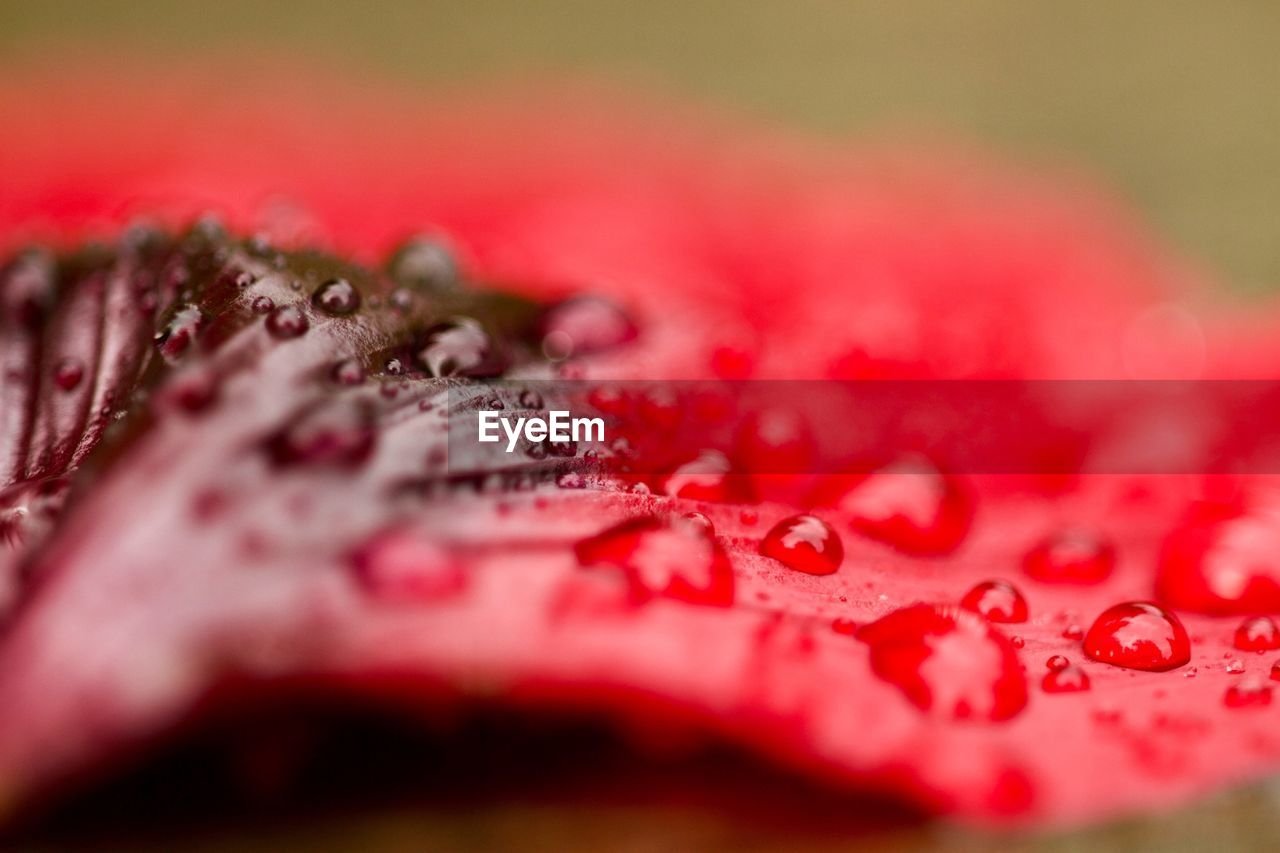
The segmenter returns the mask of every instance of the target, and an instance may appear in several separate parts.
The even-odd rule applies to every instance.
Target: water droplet
[[[745,508],[739,511],[739,520],[743,525],[749,527],[754,526],[758,523],[759,517],[757,510],[749,508]]]
[[[1185,678],[1195,678],[1198,672],[1198,668],[1193,666],[1182,673]]]
[[[1084,691],[1090,689],[1090,681],[1088,675],[1079,667],[1068,664],[1059,669],[1052,670],[1045,675],[1042,682],[1042,689],[1047,693],[1060,693]]]
[[[1177,607],[1204,613],[1247,615],[1280,611],[1280,505],[1280,495],[1256,500],[1251,507],[1213,503],[1196,504],[1164,541],[1158,563],[1157,590],[1161,599]]]
[[[1245,670],[1244,664],[1238,659],[1233,659],[1224,664],[1224,671],[1229,674],[1242,674]]]
[[[1069,664],[1069,659],[1062,655],[1053,655],[1046,660],[1046,667],[1052,671],[1057,671],[1066,668]]]
[[[255,314],[264,315],[270,313],[275,307],[274,301],[270,296],[260,295],[253,299],[251,303],[251,309]]]
[[[704,450],[697,458],[679,465],[662,483],[662,491],[669,496],[707,502],[731,502],[738,497],[737,482],[732,478],[730,462],[724,454],[713,450]]]
[[[412,292],[406,288],[397,288],[389,295],[389,302],[394,309],[402,313],[407,312],[413,307],[414,297]]]
[[[1004,623],[1026,622],[1028,615],[1028,609],[1025,599],[1019,590],[1007,582],[1000,580],[992,580],[980,583],[969,590],[961,600],[961,606],[966,609],[978,613],[993,622]]]
[[[500,375],[503,366],[497,356],[490,335],[475,321],[468,318],[457,318],[452,321],[439,324],[426,331],[417,358],[431,377],[455,376],[488,377]]]
[[[73,390],[81,383],[84,373],[84,368],[79,360],[71,358],[63,358],[57,364],[54,371],[54,381],[58,388],[68,392]]]
[[[299,417],[270,442],[269,448],[276,463],[283,465],[322,465],[342,467],[353,467],[365,461],[373,450],[376,439],[372,411],[365,405],[331,404],[312,409]]]
[[[1280,648],[1280,630],[1271,618],[1263,616],[1246,619],[1237,629],[1234,636],[1234,644],[1237,649],[1249,651],[1261,651],[1274,650]]]
[[[1270,672],[1270,679],[1280,681],[1280,661],[1276,661],[1272,666]]]
[[[1129,602],[1116,605],[1103,612],[1095,621],[1085,638],[1084,651],[1092,659],[1126,668],[1148,671],[1165,671],[1187,664],[1190,659],[1190,642],[1185,629],[1177,617],[1157,605],[1147,602]]]
[[[389,358],[384,365],[384,372],[393,376],[401,376],[404,372],[403,363],[397,358]]]
[[[578,543],[574,549],[579,562],[583,566],[611,566],[622,571],[628,583],[632,600],[638,603],[655,596],[664,596],[691,603],[722,606],[730,605],[733,601],[734,577],[728,557],[715,538],[696,524],[648,516],[629,520]]]
[[[812,575],[830,575],[839,568],[844,556],[843,546],[837,534],[827,523],[812,515],[798,515],[782,520],[771,529],[760,542],[759,551],[762,555],[778,560],[790,568]]]
[[[900,462],[884,468],[862,479],[838,501],[837,508],[850,517],[849,524],[856,531],[908,554],[920,556],[944,555],[954,550],[966,536],[972,520],[973,509],[970,497],[955,478],[944,474],[931,464],[922,460]]]
[[[1272,688],[1260,678],[1250,677],[1228,687],[1224,693],[1223,702],[1228,707],[1235,708],[1267,706],[1271,704],[1272,694]]]
[[[637,328],[627,315],[613,303],[594,297],[575,297],[566,300],[548,310],[542,320],[542,349],[548,358],[556,360],[612,348],[634,339],[637,334]]]
[[[869,645],[872,669],[879,677],[899,688],[915,706],[949,718],[1001,721],[1014,717],[1027,703],[1027,685],[1013,645],[983,618],[959,608],[920,604],[897,610],[858,630],[857,637]]]
[[[357,310],[360,304],[360,295],[354,286],[345,278],[335,278],[322,283],[313,293],[312,302],[319,309],[331,315],[347,315]]]
[[[1041,582],[1089,584],[1101,582],[1111,575],[1115,565],[1116,553],[1112,543],[1094,534],[1084,531],[1068,530],[1053,534],[1037,544],[1023,558],[1023,568],[1027,575]]]
[[[182,356],[194,340],[204,323],[204,316],[197,306],[187,303],[175,309],[167,323],[155,336],[155,342],[163,357],[168,361],[174,361]]]
[[[406,286],[425,291],[452,287],[457,283],[458,269],[452,253],[439,242],[424,238],[413,238],[400,246],[388,260],[387,269],[392,278]]]
[[[682,518],[689,523],[698,526],[708,535],[713,536],[715,532],[713,523],[709,517],[700,512],[692,511],[683,514]]]
[[[278,339],[288,339],[300,337],[306,333],[309,327],[309,322],[306,317],[296,305],[285,305],[273,309],[266,317],[265,324],[267,331],[274,337]]]
[[[330,378],[335,384],[350,387],[362,384],[366,377],[364,367],[358,359],[351,358],[340,361],[333,365],[330,371]]]
[[[1062,631],[1062,635],[1065,639],[1074,640],[1081,640],[1084,636],[1084,630],[1080,625],[1072,623],[1066,626]]]
[[[370,594],[385,601],[410,603],[436,601],[452,597],[463,591],[467,584],[467,577],[457,559],[441,546],[422,537],[406,531],[392,531],[375,536],[352,555],[351,565],[359,584]]]
[[[859,624],[854,620],[843,617],[839,617],[833,620],[831,627],[835,633],[847,636],[855,636],[859,628]]]

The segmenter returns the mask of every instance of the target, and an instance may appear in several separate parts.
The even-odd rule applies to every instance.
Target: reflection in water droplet
[[[171,362],[180,358],[187,350],[204,324],[204,316],[198,307],[188,303],[180,306],[174,310],[168,322],[155,336],[155,342],[161,354],[166,360]]]
[[[1072,665],[1067,665],[1059,669],[1052,670],[1045,675],[1042,682],[1042,689],[1047,693],[1060,693],[1084,691],[1090,689],[1090,681],[1087,674],[1079,667]]]
[[[343,278],[335,278],[322,283],[313,293],[312,302],[319,309],[331,315],[347,315],[357,310],[360,304],[360,297],[358,292],[350,282]]]
[[[1004,623],[1016,623],[1025,622],[1029,616],[1026,602],[1020,591],[1010,584],[1001,580],[992,580],[978,584],[967,592],[961,601],[961,606],[966,609],[978,613],[993,622]]]
[[[689,523],[698,526],[704,531],[706,535],[712,536],[715,532],[713,523],[709,517],[700,512],[691,511],[683,514],[682,518]]]
[[[822,520],[812,515],[798,515],[782,520],[769,531],[760,543],[759,550],[762,555],[778,560],[790,568],[812,575],[826,575],[834,573],[839,567],[844,557],[843,545],[834,530]]]
[[[926,460],[911,460],[888,466],[855,483],[837,502],[837,508],[848,515],[850,526],[860,533],[909,554],[920,556],[940,556],[954,551],[967,535],[972,521],[973,509],[971,497],[955,477],[944,474]]]
[[[1089,630],[1084,643],[1085,653],[1092,659],[1126,668],[1149,671],[1165,671],[1185,665],[1190,660],[1190,641],[1184,628],[1176,616],[1157,605],[1147,602],[1130,602],[1113,606],[1100,615]]]
[[[1157,578],[1157,590],[1161,600],[1177,607],[1204,613],[1249,615],[1280,612],[1280,526],[1280,496],[1257,497],[1249,507],[1211,503],[1194,505],[1164,541],[1160,554]]]
[[[950,718],[999,721],[1013,717],[1025,707],[1027,700],[1026,680],[1012,644],[983,618],[958,608],[921,604],[900,609],[858,630],[857,637],[869,645],[873,671],[881,678],[898,687],[910,701],[918,707]]]
[[[632,600],[638,603],[655,596],[663,596],[697,604],[727,606],[733,602],[734,578],[728,556],[714,538],[697,525],[676,519],[665,520],[649,516],[629,520],[579,542],[574,549],[579,562],[584,567],[607,566],[622,571],[628,583]]]
[[[1280,648],[1280,630],[1271,618],[1264,616],[1260,616],[1245,620],[1237,629],[1234,636],[1234,644],[1237,649],[1252,651],[1266,651]]]
[[[459,376],[483,377],[500,375],[503,366],[497,356],[493,342],[487,332],[474,320],[467,318],[457,318],[452,321],[439,324],[427,330],[417,355],[418,361],[431,377]]]
[[[309,327],[309,322],[306,317],[296,305],[285,305],[273,309],[266,317],[265,324],[267,331],[274,337],[278,339],[288,339],[300,337],[306,333]]]

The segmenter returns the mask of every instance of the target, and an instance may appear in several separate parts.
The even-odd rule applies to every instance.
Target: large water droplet
[[[284,305],[273,309],[266,317],[265,324],[267,331],[274,337],[278,339],[287,339],[299,337],[306,333],[309,327],[309,322],[301,310],[296,305]]]
[[[840,567],[844,554],[843,546],[837,534],[827,523],[812,515],[797,515],[785,519],[774,526],[761,541],[758,549],[762,555],[776,559],[790,568],[812,575],[826,575],[834,573]]]
[[[986,617],[989,621],[1001,623],[1015,623],[1026,622],[1028,615],[1028,608],[1025,599],[1019,590],[1007,582],[1000,580],[993,580],[980,583],[969,590],[961,600],[961,607]]]
[[[1000,721],[1013,717],[1027,705],[1027,685],[1013,645],[983,618],[958,608],[919,604],[895,611],[858,630],[857,637],[869,645],[871,666],[878,676],[899,688],[915,706],[949,718]]]
[[[629,520],[579,542],[575,547],[576,556],[582,566],[611,566],[622,571],[626,577],[633,601],[641,602],[658,595],[698,604],[727,606],[733,602],[734,578],[728,557],[716,540],[702,526],[679,519],[661,519],[649,516]]]
[[[431,377],[458,376],[483,377],[500,375],[503,366],[497,356],[492,339],[479,323],[469,318],[456,318],[451,321],[434,326],[427,330],[417,356],[420,363]]]
[[[1023,569],[1031,577],[1042,582],[1090,584],[1103,581],[1112,574],[1116,559],[1115,548],[1110,542],[1094,534],[1085,531],[1067,530],[1050,535],[1033,547],[1023,558]]]
[[[1097,618],[1084,639],[1084,651],[1092,659],[1126,668],[1148,671],[1167,671],[1184,665],[1190,661],[1190,641],[1186,631],[1177,617],[1157,605],[1147,602],[1129,602],[1116,605],[1106,610]]]
[[[441,546],[418,535],[405,531],[390,531],[375,536],[352,555],[351,564],[359,583],[371,595],[387,601],[411,603],[442,600],[458,594],[466,587],[467,577],[457,559]]]
[[[1234,636],[1234,644],[1236,648],[1249,651],[1265,651],[1280,648],[1280,630],[1271,618],[1263,616],[1246,619],[1237,629]]]
[[[331,315],[347,315],[357,310],[360,304],[360,296],[357,290],[346,278],[334,278],[323,283],[313,292],[312,301],[317,308]]]
[[[863,479],[838,501],[838,509],[849,516],[849,524],[854,530],[909,554],[921,556],[944,555],[954,550],[966,536],[971,523],[973,511],[971,499],[955,478],[942,473],[928,462],[915,460],[888,466]]]
[[[1280,611],[1280,497],[1272,496],[1249,508],[1211,503],[1196,505],[1165,540],[1159,559],[1157,587],[1160,598],[1174,606],[1205,613],[1246,615]]]
[[[1062,655],[1053,655],[1046,660],[1046,666],[1049,670],[1054,671],[1065,669],[1069,664],[1069,659]]]

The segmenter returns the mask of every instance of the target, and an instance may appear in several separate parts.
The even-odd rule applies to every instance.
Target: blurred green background
[[[149,0],[128,3],[58,0],[24,3],[0,0],[0,71],[87,46],[150,57],[204,56],[233,63],[239,51],[283,51],[329,65],[430,85],[550,73],[626,82],[817,132],[842,135],[907,130],[927,138],[954,134],[1025,161],[1080,169],[1117,189],[1170,241],[1238,287],[1253,290],[1280,286],[1280,3],[1105,2],[1063,3],[993,0],[940,3],[815,0],[473,0],[467,2],[226,0],[186,3]]]

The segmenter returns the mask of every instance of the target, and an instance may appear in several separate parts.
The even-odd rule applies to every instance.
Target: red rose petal
[[[55,299],[48,256],[23,257],[3,277],[0,412],[0,570],[15,602],[0,648],[0,784],[11,811],[102,759],[141,746],[185,717],[213,685],[309,673],[340,691],[376,690],[377,673],[395,669],[458,695],[529,704],[590,709],[611,720],[646,715],[642,694],[681,706],[698,725],[774,759],[887,790],[937,811],[979,820],[1064,823],[1163,807],[1277,768],[1280,746],[1249,677],[1266,666],[1250,659],[1235,677],[1220,666],[1240,616],[1273,611],[1269,562],[1246,562],[1243,585],[1218,560],[1225,527],[1245,516],[1263,538],[1275,532],[1253,507],[1178,520],[1197,483],[1094,477],[1052,496],[900,466],[837,488],[822,517],[843,535],[844,568],[826,577],[788,570],[758,553],[761,533],[730,492],[670,497],[541,483],[534,491],[440,484],[438,386],[419,374],[495,376],[507,366],[502,334],[447,315],[402,353],[403,312],[456,291],[458,273],[514,283],[548,307],[571,287],[627,308],[600,336],[577,315],[531,317],[565,334],[538,355],[571,356],[594,378],[1128,376],[1122,343],[1158,307],[1179,298],[1169,264],[1106,209],[979,164],[879,171],[776,138],[739,143],[740,131],[652,134],[670,122],[594,109],[501,108],[422,115],[415,98],[361,104],[340,86],[218,86],[201,102],[181,87],[79,77],[68,83],[14,79],[0,83],[0,107],[16,118],[0,137],[0,238],[14,246],[37,231],[75,241],[146,211],[170,223],[212,206],[239,232],[273,231],[279,243],[328,241],[370,263],[425,225],[452,238],[461,262],[416,249],[389,262],[407,296],[357,281],[362,303],[313,298],[264,267],[261,282],[211,281],[191,313],[179,282],[138,275],[146,241],[81,270]],[[1179,613],[1192,639],[1182,672],[1128,671],[1080,656],[1079,624],[1119,602],[1145,599],[1157,591],[1155,539],[1169,531],[1157,581],[1162,604],[1231,618]],[[1035,533],[1103,520],[1120,560],[1085,572],[1027,564],[1032,621],[1017,626],[1022,647],[955,603],[975,583],[1023,564]],[[1274,310],[1203,323],[1205,375],[1263,375],[1275,362]],[[218,392],[182,415],[149,417],[132,390],[178,381],[198,369]],[[1019,665],[1061,654],[1075,661],[1091,690],[1028,696]],[[291,195],[304,217],[273,218],[259,205],[266,188]],[[651,562],[636,549],[665,533],[694,543]],[[747,510],[756,519],[783,518],[810,507],[766,504]],[[314,146],[337,127],[362,129],[339,144]],[[68,474],[78,486],[70,511],[59,515]],[[370,546],[392,529],[405,546]],[[1196,737],[1158,722],[1187,719]],[[696,510],[711,523],[669,521]],[[59,367],[83,364],[78,383]]]

